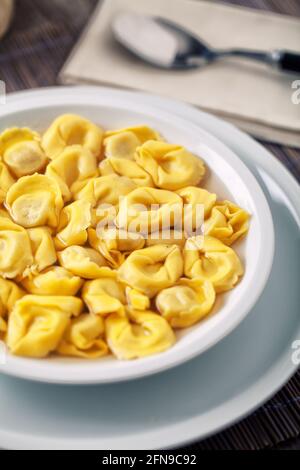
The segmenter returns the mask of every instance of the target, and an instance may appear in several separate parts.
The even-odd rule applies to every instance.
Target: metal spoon
[[[139,15],[131,12],[124,12],[116,15],[112,23],[112,27],[116,40],[141,59],[155,66],[168,69],[188,69],[200,67],[218,59],[230,56],[241,57],[265,63],[285,71],[300,72],[300,54],[289,51],[281,50],[276,50],[265,52],[242,49],[229,49],[225,50],[213,49],[191,33],[175,23],[159,17]]]

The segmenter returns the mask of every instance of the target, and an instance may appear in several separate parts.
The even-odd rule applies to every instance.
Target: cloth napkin
[[[121,47],[114,39],[111,29],[111,22],[117,12],[126,10],[165,17],[182,25],[216,48],[236,47],[263,50],[282,48],[300,52],[300,19],[276,14],[271,14],[242,7],[234,7],[212,2],[193,0],[106,0],[100,3],[87,27],[63,68],[59,78],[62,83],[74,84],[91,83],[141,90],[185,101],[221,116],[258,138],[300,148],[300,106],[297,89],[300,84],[300,76],[288,73],[283,73],[262,64],[234,58],[221,60],[200,69],[188,71],[169,71],[157,69],[144,63]]]

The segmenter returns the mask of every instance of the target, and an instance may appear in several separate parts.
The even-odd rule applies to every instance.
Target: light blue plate
[[[278,161],[252,139],[223,121],[182,104],[148,95],[126,92],[128,98],[140,101],[141,105],[146,102],[184,116],[216,136],[235,151],[255,175],[267,196],[274,219],[276,238],[275,260],[271,276],[262,296],[253,310],[243,323],[228,337],[206,353],[184,365],[152,377],[121,384],[86,387],[53,386],[27,382],[0,375],[0,446],[5,448],[46,449],[116,449],[161,448],[179,446],[205,437],[224,428],[252,411],[279,389],[297,369],[297,364],[292,361],[292,345],[295,340],[300,340],[300,274],[299,251],[300,189],[296,182]],[[99,93],[106,93],[107,89],[99,88]],[[108,90],[112,93],[125,93],[114,90]]]

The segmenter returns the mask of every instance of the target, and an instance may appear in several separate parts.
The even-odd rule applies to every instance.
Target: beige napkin
[[[294,18],[211,2],[190,0],[106,0],[96,11],[91,21],[61,72],[60,78],[63,83],[84,83],[103,84],[146,91],[182,100],[224,117],[256,137],[283,144],[300,147],[300,104],[293,103],[292,96],[298,90],[292,88],[292,83],[300,77],[292,74],[281,73],[264,65],[238,59],[227,59],[193,71],[165,71],[149,66],[125,51],[114,39],[111,30],[111,22],[116,12],[127,10],[163,16],[175,21],[197,34],[208,43],[218,48],[240,47],[264,50],[284,48],[300,52],[300,20]]]

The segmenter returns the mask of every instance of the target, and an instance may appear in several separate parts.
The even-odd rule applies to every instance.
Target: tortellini
[[[183,261],[181,252],[178,246],[174,245],[169,246],[165,245],[154,246],[134,251],[119,268],[119,279],[130,286],[139,290],[151,298],[155,296],[162,289],[172,286],[182,276],[183,270]]]
[[[211,280],[217,293],[232,289],[239,280],[243,273],[243,268],[240,259],[234,250],[224,244],[219,240],[213,237],[205,236],[188,239],[184,251],[184,272],[187,277],[192,278],[198,278],[204,280]]]
[[[18,276],[22,276],[25,271],[33,265],[33,257],[31,247],[30,239],[26,230],[9,219],[5,217],[0,217],[0,275],[5,279],[13,279]]]
[[[98,360],[110,354],[121,360],[132,360],[164,352],[175,344],[179,328],[188,328],[217,313],[217,294],[230,290],[239,282],[243,273],[242,262],[231,246],[248,231],[250,214],[230,201],[218,201],[216,194],[204,188],[206,168],[203,161],[182,146],[166,143],[160,134],[146,125],[136,126],[105,132],[99,125],[77,115],[65,114],[57,118],[43,134],[27,128],[10,128],[0,134],[0,340],[4,341],[11,354],[34,358],[43,358],[51,355]]]
[[[198,158],[180,146],[172,145],[164,142],[148,141],[138,148],[135,157],[136,162],[150,174],[156,186],[163,189],[172,190],[177,190],[192,185],[197,185],[201,180],[205,173],[205,167],[203,162]]]
[[[106,132],[104,143],[105,153],[105,157],[109,158],[113,157],[126,159],[133,160],[137,147],[138,147],[149,140],[160,140],[161,138],[157,132],[146,126],[138,126],[121,129],[116,131],[112,131]]]
[[[229,201],[223,201],[216,204],[212,210],[210,218],[205,223],[205,229],[204,227],[205,234],[212,236],[219,239],[227,245],[232,245],[235,241],[246,233],[247,233],[249,226],[249,214],[244,210]]]
[[[60,212],[63,207],[63,200],[59,186],[55,180],[44,175],[35,174],[33,175],[20,178],[8,191],[6,198],[6,206],[15,222],[26,228],[42,226],[48,226],[54,228],[58,225]]]
[[[31,248],[33,256],[33,263],[29,268],[27,272],[24,272],[24,276],[38,273],[51,266],[56,262],[57,258],[55,249],[51,234],[51,230],[47,227],[38,227],[36,228],[28,229],[27,232],[30,240]]]
[[[71,320],[71,323],[68,327],[61,342],[56,349],[58,353],[64,356],[71,356],[90,359],[96,359],[108,354],[108,348],[104,338],[105,327],[103,319],[99,316],[87,314],[83,314],[79,317]]]
[[[22,282],[23,287],[31,294],[48,296],[52,295],[75,296],[83,285],[84,281],[78,276],[76,276],[64,268],[59,266],[53,266],[36,275],[29,278],[25,278]]]
[[[38,172],[42,171],[45,167],[47,162],[47,158],[41,147],[40,138],[39,134],[27,128],[14,128],[5,130],[0,136],[0,155],[13,174],[18,178]]]
[[[99,158],[102,152],[103,130],[98,126],[88,120],[76,115],[66,114],[57,118],[51,125],[42,137],[42,146],[47,156],[52,160],[56,158],[68,147],[75,145],[79,145],[91,152],[95,157]]]
[[[0,278],[0,318],[5,318],[8,314],[13,308],[16,301],[22,298],[26,293],[23,289],[20,288],[17,284],[12,281],[7,280]]]
[[[191,235],[195,230],[197,231],[202,225],[205,219],[210,215],[216,201],[216,194],[208,192],[204,189],[196,187],[190,186],[177,191],[177,194],[183,199],[184,205],[184,230],[187,235]]]
[[[122,315],[124,312],[124,306],[126,302],[125,287],[120,283],[115,275],[109,275],[111,276],[99,278],[88,282],[87,281],[83,289],[82,297],[90,312],[97,315],[106,316],[111,313],[118,313]]]
[[[99,167],[102,176],[113,174],[120,176],[124,176],[130,178],[138,186],[145,187],[153,187],[154,185],[152,178],[143,168],[139,166],[136,162],[122,158],[111,157],[103,160],[100,164]]]
[[[131,233],[121,229],[104,227],[97,230],[91,229],[88,230],[89,243],[94,249],[98,250],[107,261],[111,267],[117,268],[124,262],[126,255],[131,253],[131,252],[144,247],[145,240],[141,234]]]
[[[58,253],[58,258],[61,265],[63,267],[71,272],[75,275],[81,277],[85,279],[95,279],[104,275],[109,275],[110,271],[108,267],[107,262],[101,254],[95,250],[87,247],[77,246],[74,245],[69,247],[62,251]]]
[[[9,171],[8,167],[2,162],[0,160],[0,202],[1,204],[5,201],[7,193],[11,186],[15,183],[15,179],[14,178]]]
[[[50,353],[55,350],[61,341],[66,330],[69,325],[72,316],[77,316],[82,312],[83,304],[79,298],[68,296],[41,296],[27,295],[17,301],[9,317],[6,343],[11,352],[16,355],[40,358],[46,357]]]
[[[87,230],[90,226],[92,217],[91,212],[91,205],[88,201],[82,200],[78,200],[67,206],[62,210],[55,240],[56,248],[61,249],[73,245],[83,245],[87,242],[88,236]]]
[[[208,314],[211,310],[214,304],[216,296],[214,286],[209,280],[193,279],[184,279],[184,278],[179,281],[177,285],[161,291],[156,298],[156,305],[158,310],[162,315],[170,324],[174,328],[184,328],[192,326]]]
[[[56,180],[59,185],[63,197],[65,202],[68,202],[80,192],[92,178],[96,178],[99,174],[96,157],[88,150],[78,145],[74,145],[66,148],[60,155],[47,166],[46,175]]]
[[[108,317],[105,322],[107,341],[109,347],[118,359],[128,360],[148,356],[162,352],[169,348],[175,343],[176,339],[175,335],[172,329],[164,318],[151,311],[141,312],[130,311],[129,318],[113,314]]]
[[[168,229],[175,226],[177,223],[181,224],[183,209],[183,203],[181,198],[173,192],[159,189],[158,188],[138,188],[133,191],[127,196],[122,199],[119,208],[119,212],[117,218],[117,226],[133,232],[148,234],[154,231],[158,231],[164,228],[164,226]]]

